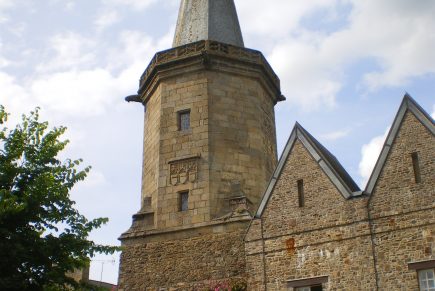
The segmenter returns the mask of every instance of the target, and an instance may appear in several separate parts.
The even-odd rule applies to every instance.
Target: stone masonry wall
[[[245,238],[245,247],[249,290],[279,290],[293,290],[286,287],[286,281],[324,276],[328,276],[328,283],[323,284],[324,290],[418,290],[417,270],[409,270],[408,264],[435,259],[435,140],[431,132],[411,113],[407,112],[371,196],[347,200],[342,197],[312,159],[301,143],[297,141],[278,180],[269,202],[261,218],[254,219]],[[299,178],[304,180],[306,205],[302,208],[298,207],[297,189],[296,182]],[[421,182],[416,184],[411,154],[418,151],[421,177]]]
[[[276,141],[274,119],[274,104],[279,100],[279,81],[263,74],[262,65],[245,62],[237,62],[221,57],[199,58],[195,57],[164,64],[153,69],[145,83],[149,85],[142,96],[146,101],[146,107],[143,167],[142,208],[133,218],[133,226],[121,236],[123,249],[120,268],[119,283],[121,290],[158,290],[163,287],[169,290],[193,290],[213,280],[245,279],[244,235],[251,216],[247,210],[253,201],[256,205],[248,210],[254,212],[276,163]],[[190,129],[179,130],[179,113],[190,111]],[[188,210],[180,211],[180,193],[188,190]]]
[[[204,222],[210,220],[209,183],[209,169],[208,122],[207,77],[204,71],[194,73],[188,73],[168,79],[161,83],[161,102],[160,143],[159,152],[153,153],[160,156],[159,173],[159,181],[157,215],[157,228],[167,228]],[[178,166],[186,167],[186,163],[196,163],[196,169],[191,170],[190,175],[185,182],[180,176],[178,182],[171,181],[172,176],[171,168],[171,162]],[[185,131],[179,131],[178,114],[184,110],[190,110],[190,129]],[[179,192],[189,189],[188,211],[179,212],[180,202]]]
[[[375,252],[380,290],[418,290],[417,271],[408,269],[408,263],[435,259],[435,138],[416,118],[412,113],[407,112],[396,139],[393,144],[389,155],[379,178],[370,202],[370,210],[373,221],[373,231],[376,237]],[[415,183],[412,159],[410,155],[414,152],[418,152],[421,172],[421,183]]]
[[[210,158],[210,178],[211,212],[214,217],[228,213],[228,197],[246,195],[253,204],[252,211],[256,210],[276,164],[276,144],[274,106],[273,98],[257,80],[243,76],[219,71],[208,71],[209,112],[211,121],[209,130]]]
[[[177,227],[185,225],[203,223],[230,212],[228,198],[246,195],[254,205],[251,210],[255,211],[276,164],[276,140],[274,120],[274,103],[270,94],[255,80],[241,75],[221,73],[217,71],[202,70],[183,74],[163,81],[148,102],[145,125],[143,190],[142,197],[152,197],[152,207],[155,213],[156,228],[160,229]],[[185,164],[187,160],[196,163],[195,177],[175,184],[172,180],[171,164]],[[190,110],[190,130],[180,132],[177,115],[184,110]],[[180,212],[179,193],[189,189],[189,210]]]
[[[246,239],[247,267],[249,286],[249,290],[264,290],[261,277],[265,274],[267,290],[289,290],[285,281],[312,277],[329,276],[328,284],[324,284],[325,290],[373,290],[375,286],[373,265],[371,255],[369,228],[366,208],[367,198],[360,198],[348,201],[344,198],[300,142],[296,141],[261,219],[256,219],[251,226]],[[305,207],[299,207],[297,185],[299,179],[304,179]],[[264,239],[261,239],[261,224],[263,224],[263,233]]]
[[[159,242],[148,242],[144,239],[139,238],[131,240],[125,245],[121,258],[120,279],[119,283],[120,291],[158,291],[163,289],[168,290],[198,290],[202,291],[212,283],[245,277],[245,259],[243,238],[247,223],[243,227],[220,226],[203,229],[187,238],[177,238],[177,233],[173,234],[173,239]]]
[[[146,107],[146,110],[144,116],[144,134],[143,155],[142,184],[141,195],[142,193],[141,207],[144,207],[145,198],[151,198],[155,208],[157,204],[157,195],[159,171],[159,155],[154,154],[159,150],[159,143],[160,131],[159,127],[160,123],[161,96],[160,89],[156,90]]]

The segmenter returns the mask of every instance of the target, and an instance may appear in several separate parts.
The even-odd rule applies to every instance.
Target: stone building
[[[132,227],[120,237],[123,247],[119,279],[119,290],[206,290],[212,283],[246,281],[250,290],[418,290],[418,279],[429,284],[435,265],[434,225],[435,221],[435,177],[434,120],[409,97],[405,97],[373,174],[365,190],[360,190],[335,157],[301,126],[296,125],[279,162],[277,158],[274,106],[285,99],[280,93],[280,80],[260,52],[245,48],[233,0],[182,0],[173,48],[156,54],[142,76],[138,93],[125,99],[142,103],[145,109],[144,143],[141,208],[133,217]]]
[[[434,290],[435,248],[435,127],[433,119],[407,94],[398,112],[374,170],[365,190],[361,192],[336,159],[313,137],[299,125],[295,126],[259,208],[249,228],[245,239],[246,265],[250,290]],[[432,284],[433,288],[419,289],[419,279],[424,283]]]

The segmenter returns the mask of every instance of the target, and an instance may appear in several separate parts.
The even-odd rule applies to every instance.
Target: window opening
[[[425,269],[427,270],[422,270],[418,271],[419,283],[420,291],[435,291],[435,278],[434,269]]]
[[[179,193],[180,196],[179,201],[180,199],[179,207],[179,211],[181,211],[183,212],[188,210],[188,205],[189,191],[184,191]]]
[[[185,131],[190,129],[190,110],[186,110],[178,112],[178,120],[179,130],[181,131]]]
[[[321,291],[323,290],[322,285],[318,285],[314,286],[306,287],[301,287],[295,288],[295,291]]]
[[[420,183],[421,181],[420,169],[419,160],[419,156],[417,152],[415,152],[411,154],[412,158],[413,167],[415,179],[415,183]]]
[[[299,180],[297,181],[298,193],[298,199],[299,207],[304,207],[305,205],[304,189],[304,185],[303,180]]]

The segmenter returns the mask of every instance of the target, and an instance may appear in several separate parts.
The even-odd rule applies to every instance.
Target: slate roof
[[[397,114],[394,120],[385,142],[382,149],[379,157],[369,180],[366,186],[365,193],[370,194],[373,192],[391,149],[392,144],[396,138],[401,126],[405,116],[407,112],[411,112],[434,136],[435,134],[435,125],[434,120],[412,97],[406,92]]]
[[[309,152],[344,198],[349,199],[353,197],[357,197],[362,195],[362,192],[358,186],[333,154],[329,151],[307,131],[298,123],[296,123],[281,157],[264,195],[257,212],[255,216],[260,218],[270,198],[276,183],[293,148],[296,141],[299,140]]]
[[[173,47],[176,47],[203,40],[211,40],[244,48],[244,44],[234,0],[182,0],[180,7],[175,36],[174,35]]]

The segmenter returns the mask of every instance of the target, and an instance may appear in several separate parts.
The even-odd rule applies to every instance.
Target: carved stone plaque
[[[187,159],[176,161],[170,162],[170,182],[173,186],[185,184],[189,182],[196,182],[198,175],[198,165],[197,158],[190,158],[192,159]]]

